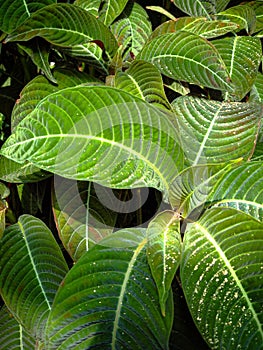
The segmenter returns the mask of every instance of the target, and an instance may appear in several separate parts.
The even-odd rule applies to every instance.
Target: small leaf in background
[[[191,88],[187,87],[187,83],[183,83],[185,84],[175,81],[170,84],[164,84],[165,87],[183,96],[187,95],[190,93],[190,89]]]
[[[45,325],[58,287],[68,270],[68,268],[61,251],[54,238],[51,232],[42,221],[29,215],[22,215],[19,219],[17,224],[12,225],[7,228],[0,243],[0,287],[1,295],[7,306],[23,326],[30,334],[38,339],[42,339],[44,336]]]
[[[244,212],[256,219],[263,222],[263,162],[248,162],[233,169],[229,169],[215,186],[211,195],[209,198],[209,202],[221,207],[231,207]]]
[[[6,201],[5,202],[5,198],[9,196],[10,192],[9,188],[4,184],[0,182],[0,238],[1,238],[4,232],[5,228],[5,213],[8,207],[8,205]]]
[[[4,33],[10,33],[20,25],[27,19],[36,11],[48,5],[56,3],[56,0],[22,0],[24,1],[18,0],[1,0],[0,9],[0,28]]]
[[[104,23],[107,26],[111,25],[114,20],[122,13],[125,7],[128,2],[128,0],[106,0],[101,2],[103,4],[102,5],[99,12],[99,17]]]
[[[171,211],[164,211],[157,215],[149,224],[147,231],[147,256],[149,265],[158,290],[160,307],[164,317],[166,313],[166,303],[169,296],[173,279],[180,263],[181,253],[180,217],[178,213]]]
[[[203,85],[215,89],[230,91],[233,89],[230,84],[230,78],[225,65],[221,57],[215,47],[205,39],[195,34],[183,31],[172,33],[168,33],[157,37],[148,42],[141,51],[137,58],[150,62],[155,65],[161,72],[163,74],[176,80],[180,80],[199,85]]]
[[[239,30],[245,29],[249,35],[253,34],[256,28],[256,14],[252,6],[248,5],[239,5],[230,8],[224,11],[217,14],[217,19],[229,20],[229,21],[237,23],[239,26]]]
[[[189,96],[184,96],[176,99],[171,103],[178,121],[182,145],[185,152],[185,156],[190,165],[221,163],[241,158],[247,160],[252,156],[259,129],[259,124],[262,117],[262,108],[259,104],[255,104],[236,102],[222,102],[197,98]]]
[[[263,74],[260,72],[258,72],[256,79],[253,86],[252,87],[249,98],[249,101],[254,102],[259,102],[263,103]]]
[[[102,0],[75,0],[73,4],[82,8],[86,10],[92,14],[93,15],[97,17],[98,17],[99,13],[99,9],[101,1]]]
[[[254,37],[237,36],[214,40],[213,43],[227,66],[231,81],[234,87],[234,91],[226,93],[225,99],[230,98],[238,101],[242,100],[251,89],[256,79],[262,56],[262,52],[260,39]]]
[[[163,85],[162,77],[159,71],[155,66],[150,63],[143,61],[139,60],[135,60],[125,72],[119,71],[116,73],[115,80],[115,87],[128,92],[131,94],[140,98],[159,107],[170,109],[170,104],[166,97]]]
[[[103,44],[108,54],[112,57],[118,48],[117,43],[113,35],[107,27],[93,15],[81,8],[73,5],[60,3],[58,4],[47,6],[33,14],[33,15],[7,37],[6,41],[27,41],[37,36],[41,37],[54,45],[64,47],[72,46],[86,43],[93,40],[100,40]]]
[[[56,296],[48,322],[46,334],[47,349],[53,349],[66,350],[70,347],[109,349],[116,350],[122,348],[129,350],[136,349],[143,349],[164,350],[168,349],[168,345],[173,313],[171,294],[167,302],[166,317],[161,316],[158,299],[158,293],[147,262],[146,253],[146,229],[123,229],[109,236],[83,255],[68,273]]]
[[[206,211],[200,220],[191,224],[189,228],[185,233],[183,247],[181,269],[180,273],[183,289],[190,312],[201,334],[212,349],[221,349],[226,348],[230,350],[242,349],[257,350],[262,349],[263,340],[262,323],[262,292],[263,240],[263,224],[236,210],[227,208],[215,208]]]
[[[16,320],[5,305],[0,310],[0,332],[1,346],[1,350],[19,350],[17,349],[30,350],[35,349],[36,341]]]
[[[200,16],[204,16],[208,18],[211,18],[210,14],[216,14],[216,13],[225,9],[230,1],[231,0],[214,0],[210,1],[204,0],[177,0],[172,2],[175,6],[179,8],[184,12],[190,15],[195,17]]]

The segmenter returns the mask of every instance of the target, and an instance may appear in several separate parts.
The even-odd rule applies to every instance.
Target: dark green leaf
[[[220,11],[221,11],[226,8],[226,7],[230,1],[230,0],[180,0],[173,1],[173,3],[184,12],[189,14],[191,16],[204,16],[210,18],[211,18],[210,14],[215,14]]]
[[[121,14],[125,7],[128,2],[128,0],[104,0],[106,1],[101,1],[102,5],[99,14],[100,19],[108,26],[111,25],[114,20]]]

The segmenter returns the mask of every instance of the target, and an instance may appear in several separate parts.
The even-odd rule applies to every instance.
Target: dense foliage
[[[262,65],[263,1],[195,0],[162,1],[157,4],[127,0],[77,0],[66,3],[54,0],[2,0],[0,6],[0,123],[1,127],[0,186],[0,291],[1,295],[0,324],[1,349],[136,349],[263,350],[262,310],[263,280],[263,84]]]

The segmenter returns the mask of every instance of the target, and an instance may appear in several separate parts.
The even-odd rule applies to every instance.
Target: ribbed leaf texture
[[[36,12],[20,26],[7,37],[6,41],[27,41],[37,36],[40,36],[52,44],[57,46],[66,47],[83,44],[88,42],[97,40],[102,42],[109,56],[113,56],[117,49],[117,43],[113,35],[105,25],[94,16],[87,11],[77,6],[61,3],[58,4],[47,6]]]
[[[263,74],[260,72],[258,72],[256,79],[253,86],[252,87],[250,94],[250,96],[249,100],[253,102],[253,101],[258,102],[263,102]]]
[[[227,171],[215,187],[214,190],[209,199],[210,202],[222,206],[235,208],[252,216],[259,221],[263,221],[263,162],[251,162],[249,163],[245,163],[234,169]]]
[[[147,261],[145,249],[146,245],[145,229],[124,229],[108,237],[83,255],[69,272],[58,292],[54,302],[47,326],[47,349],[65,350],[70,348],[95,349],[125,349],[130,350],[139,349],[168,349],[168,343],[172,320],[172,305],[171,294],[168,300],[166,317],[162,316],[159,308],[158,295]]]
[[[32,15],[36,11],[46,6],[56,3],[56,0],[37,0],[39,1],[33,0],[2,0],[0,6],[0,28],[3,32],[8,33],[12,32],[15,29]]]
[[[208,210],[200,220],[192,224],[185,234],[182,257],[181,272],[182,285],[190,311],[199,330],[212,349],[245,350],[263,350],[262,311],[262,291],[263,239],[263,225],[245,214],[232,209],[215,208]]]
[[[42,221],[29,215],[22,215],[19,219],[18,223],[8,227],[5,232],[0,244],[0,287],[1,295],[8,307],[26,330],[33,336],[39,339],[43,339],[46,321],[58,287],[67,272],[68,268],[59,247],[50,231]]]
[[[125,7],[128,2],[128,0],[107,0],[102,2],[102,6],[99,12],[99,16],[102,21],[108,26],[121,14]]]
[[[210,18],[211,18],[210,14],[215,14],[225,9],[228,4],[230,0],[180,0],[173,1],[173,3],[184,12],[192,16],[204,16]]]
[[[73,4],[82,8],[88,11],[95,16],[98,16],[99,14],[99,9],[101,1],[102,0],[75,0]]]
[[[172,104],[175,113],[179,124],[181,139],[186,158],[191,165],[215,163],[221,163],[240,158],[248,159],[252,156],[259,128],[259,123],[262,117],[262,108],[260,104],[253,104],[237,102],[222,102],[191,97],[185,96],[176,99]]]
[[[176,80],[180,80],[199,85],[203,85],[215,89],[231,91],[230,78],[223,60],[214,46],[204,38],[192,33],[183,31],[172,33],[168,33],[155,38],[154,38],[146,44],[137,58],[151,62],[165,75],[170,77]]]
[[[139,99],[127,93],[114,88],[93,86],[80,86],[82,87],[69,88],[53,94],[42,100],[31,114],[20,122],[15,131],[2,148],[2,153],[9,158],[21,162],[28,160],[39,167],[65,177],[81,180],[91,180],[108,187],[122,188],[135,187],[154,187],[167,194],[169,183],[183,166],[183,155],[179,143],[176,129],[164,112]]]
[[[260,1],[255,1],[250,2],[250,4],[253,8],[255,12],[256,16],[256,25],[255,32],[262,31],[263,29],[263,3]]]

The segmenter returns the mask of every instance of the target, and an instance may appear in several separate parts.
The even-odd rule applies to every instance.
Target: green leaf
[[[205,164],[222,163],[241,158],[247,160],[252,156],[259,128],[259,123],[262,117],[262,108],[259,104],[255,104],[236,102],[222,102],[185,96],[180,97],[173,101],[172,106],[176,115],[178,120],[182,146],[185,151],[185,157],[190,165]]]
[[[30,336],[25,330],[16,320],[7,308],[8,307],[4,306],[0,309],[0,329],[1,349],[4,350],[19,350],[17,349],[30,350],[35,349],[35,343],[36,343],[35,339]]]
[[[209,21],[204,17],[181,17],[175,20],[177,21],[171,20],[163,23],[155,29],[149,39],[153,39],[153,38],[167,33],[174,32],[181,30],[193,33],[205,38],[212,38],[217,37],[221,35],[227,34],[229,32],[233,31],[239,27],[236,23],[226,22],[228,21],[213,20]]]
[[[101,41],[110,57],[113,57],[118,48],[117,43],[113,35],[107,27],[93,15],[81,8],[73,5],[60,3],[44,7],[36,12],[28,19],[7,37],[6,42],[15,41],[27,41],[37,36],[43,38],[55,46],[66,47],[84,44],[91,41]]]
[[[251,162],[240,165],[236,168],[226,171],[224,175],[215,187],[209,199],[209,202],[214,203],[218,206],[231,207],[242,211],[260,221],[263,221],[263,162]]]
[[[163,15],[164,15],[170,19],[174,21],[176,20],[176,17],[175,17],[169,12],[162,7],[158,6],[146,6],[147,9],[153,11],[155,11]]]
[[[153,187],[164,192],[165,197],[168,190],[169,184],[183,166],[183,155],[178,140],[177,131],[165,112],[123,91],[114,88],[94,86],[80,86],[72,88],[68,88],[47,97],[41,101],[33,112],[19,123],[14,132],[2,147],[2,154],[18,162],[28,160],[39,167],[65,177],[79,180],[94,181],[104,186],[118,188]]]
[[[258,72],[256,79],[253,86],[252,86],[250,94],[249,101],[254,102],[259,102],[263,103],[263,74],[260,72]]]
[[[262,322],[262,298],[263,234],[263,225],[250,217],[233,209],[215,208],[207,211],[199,221],[191,224],[185,235],[183,246],[181,269],[180,275],[185,296],[192,316],[200,332],[212,349],[227,349],[232,350],[241,349],[258,350],[262,348],[263,341]]]
[[[93,15],[97,17],[98,17],[99,13],[99,9],[101,1],[102,0],[75,0],[74,3],[74,5],[78,6],[88,11]]]
[[[15,29],[31,16],[34,12],[46,6],[56,3],[56,0],[36,0],[38,1],[32,0],[2,0],[0,7],[0,28],[3,32],[7,33],[11,33]]]
[[[39,339],[44,338],[44,330],[47,318],[51,308],[57,289],[68,269],[62,254],[52,234],[45,224],[40,220],[29,215],[22,215],[19,219],[18,223],[8,227],[5,232],[0,245],[0,289],[2,297],[8,307],[19,322],[31,335]]]
[[[166,313],[166,303],[170,293],[171,285],[178,267],[180,263],[181,253],[180,219],[178,213],[166,210],[157,215],[149,224],[147,231],[147,255],[150,268],[158,290],[160,307],[164,317]]]
[[[262,52],[260,39],[258,38],[246,36],[236,36],[234,37],[214,40],[213,43],[227,66],[232,83],[234,86],[234,92],[226,95],[226,98],[231,98],[237,100],[242,100],[251,89],[256,79],[262,56]]]
[[[99,16],[106,26],[107,26],[111,25],[116,18],[122,13],[125,7],[128,2],[128,0],[106,0],[101,2],[102,6],[99,12]]]
[[[118,18],[111,26],[111,31],[115,36],[118,42],[118,46],[122,45],[125,59],[130,59],[130,56],[137,56],[141,50],[150,35],[152,31],[152,27],[147,13],[144,8],[135,2],[129,2],[122,13]]]
[[[146,244],[145,229],[124,229],[109,236],[83,255],[72,268],[66,277],[56,296],[48,322],[46,334],[47,342],[47,349],[54,349],[59,350],[73,348],[83,348],[117,349],[124,348],[128,350],[137,349],[168,349],[169,336],[172,323],[173,311],[171,293],[167,303],[167,314],[165,318],[161,315],[158,302],[158,294],[147,263],[146,254]]]
[[[16,103],[13,109],[12,116],[12,129],[14,129],[18,123],[34,110],[34,109],[41,100],[47,96],[53,93],[68,87],[80,85],[80,84],[97,83],[100,81],[94,77],[89,76],[88,74],[77,71],[66,69],[60,68],[54,70],[54,77],[57,81],[57,85],[50,84],[43,76],[37,76],[26,85],[23,89],[20,94],[20,99]]]
[[[195,34],[184,31],[180,31],[175,33],[170,33],[162,35],[153,39],[146,44],[137,58],[148,61],[157,66],[161,73],[176,80],[180,80],[199,85],[203,85],[215,89],[231,91],[232,87],[229,83],[230,79],[224,63],[216,48],[209,42],[205,39]]]
[[[5,213],[8,207],[8,205],[6,201],[3,199],[9,196],[10,192],[9,188],[4,184],[0,182],[0,238],[2,238],[3,233],[5,229]]]
[[[57,226],[61,241],[73,260],[77,260],[88,250],[97,243],[104,237],[112,233],[116,219],[116,213],[114,213],[101,203],[96,193],[100,190],[100,196],[103,196],[104,201],[109,199],[106,189],[95,187],[89,182],[79,182],[55,176],[54,180],[53,203],[53,209]]]
[[[211,18],[210,14],[215,14],[220,11],[221,11],[226,8],[230,0],[186,0],[188,1],[182,0],[175,0],[177,1],[173,2],[176,7],[180,8],[182,11],[190,15],[195,17],[198,16],[204,16],[210,18]]]
[[[229,20],[229,21],[237,23],[239,26],[239,30],[245,29],[246,30],[248,34],[252,34],[255,30],[256,26],[256,14],[252,6],[248,5],[240,5],[232,7],[224,11],[217,14],[217,19]]]
[[[115,87],[128,92],[135,96],[139,97],[144,100],[155,105],[160,107],[164,107],[170,110],[170,104],[166,97],[163,85],[162,77],[159,71],[155,66],[150,63],[144,61],[138,60],[134,60],[126,72],[119,71],[116,73],[115,80]]]
[[[253,1],[248,4],[251,6],[252,6],[255,12],[256,16],[256,27],[254,31],[255,33],[263,30],[263,5],[262,1]]]

